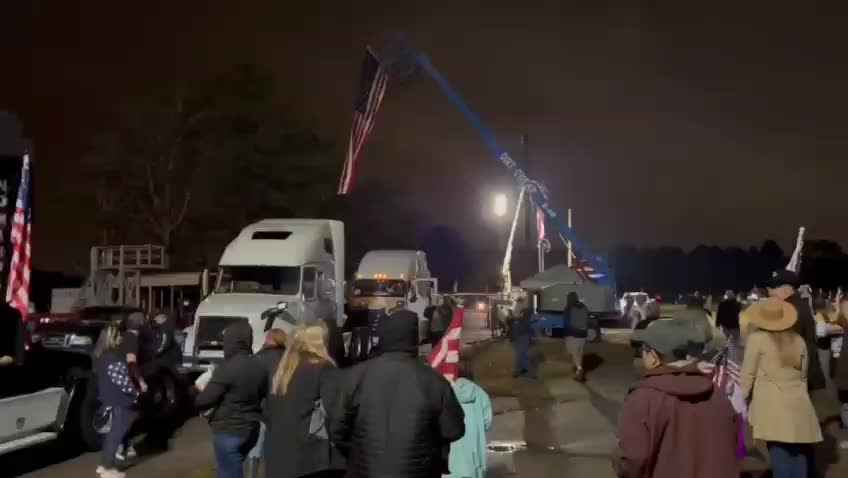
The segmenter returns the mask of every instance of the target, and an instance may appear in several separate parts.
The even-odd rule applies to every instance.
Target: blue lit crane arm
[[[510,171],[520,187],[526,187],[534,204],[541,208],[549,223],[553,224],[562,237],[571,242],[573,246],[582,258],[586,258],[594,269],[598,280],[606,285],[613,284],[613,278],[610,270],[601,257],[593,252],[587,245],[578,239],[563,217],[559,215],[537,183],[528,178],[523,169],[499,144],[494,135],[460,97],[447,80],[435,67],[430,60],[424,53],[418,52],[415,57],[419,66],[426,71],[456,107],[460,110],[486,142],[487,147],[500,163]]]

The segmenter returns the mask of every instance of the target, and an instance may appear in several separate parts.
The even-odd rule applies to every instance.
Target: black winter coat
[[[329,441],[309,434],[310,419],[315,402],[320,399],[328,412],[337,407],[337,386],[340,372],[330,365],[307,364],[301,364],[294,374],[285,395],[270,394],[266,402],[269,415],[265,443],[266,476],[276,478],[297,478],[324,471],[345,469],[345,459]]]
[[[449,382],[417,357],[417,318],[415,314],[396,313],[388,320],[381,321],[379,331],[381,354],[348,370],[341,393],[341,409],[334,412],[331,432],[334,443],[348,456],[348,477],[435,478],[448,472],[447,459],[451,442],[458,440],[464,435],[464,414]]]
[[[331,430],[336,444],[348,455],[348,478],[387,477],[436,478],[447,472],[447,454],[451,442],[458,440],[464,435],[464,414],[447,380],[415,357],[397,352],[385,352],[379,356],[357,365],[350,371],[344,386],[342,410],[335,415],[340,419]]]
[[[247,435],[258,430],[261,417],[261,404],[268,391],[268,376],[266,368],[262,364],[252,353],[252,330],[246,321],[239,321],[229,326],[224,333],[224,347],[225,361],[215,369],[209,382],[201,393],[195,398],[195,404],[200,411],[213,409],[209,422],[213,432],[234,435]]]

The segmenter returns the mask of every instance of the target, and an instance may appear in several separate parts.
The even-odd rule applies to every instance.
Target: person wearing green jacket
[[[493,419],[491,404],[488,394],[470,379],[470,369],[467,364],[461,363],[459,369],[459,378],[452,383],[453,390],[464,412],[465,434],[461,439],[452,443],[450,447],[449,462],[450,474],[442,476],[453,478],[484,478],[486,474],[487,450],[487,444],[486,433],[490,427]]]

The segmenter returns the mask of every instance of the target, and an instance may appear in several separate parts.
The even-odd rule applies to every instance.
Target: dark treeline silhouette
[[[614,250],[609,259],[615,271],[619,292],[641,290],[668,295],[696,291],[718,293],[727,289],[748,291],[755,286],[762,287],[775,270],[785,267],[789,260],[788,255],[772,240],[767,240],[759,247],[740,248],[736,247],[722,248],[714,246],[699,245],[687,253],[680,247],[637,248],[632,246],[619,246]],[[801,279],[815,288],[833,290],[848,283],[848,257],[837,243],[827,240],[807,240],[803,249]]]

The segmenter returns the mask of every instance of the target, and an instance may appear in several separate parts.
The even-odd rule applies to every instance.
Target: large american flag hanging
[[[365,142],[374,125],[376,115],[381,103],[387,87],[388,77],[380,62],[370,49],[367,49],[358,86],[348,149],[337,193],[341,196],[350,192],[353,182],[356,163]]]
[[[460,338],[462,330],[463,320],[463,309],[458,307],[454,310],[451,322],[446,332],[438,344],[434,344],[428,359],[431,366],[438,371],[450,381],[454,381],[457,377],[459,364]]]
[[[31,172],[29,155],[24,155],[21,178],[11,230],[11,240],[12,250],[6,295],[6,301],[19,310],[24,320],[28,317],[31,262],[31,201],[30,190]]]

